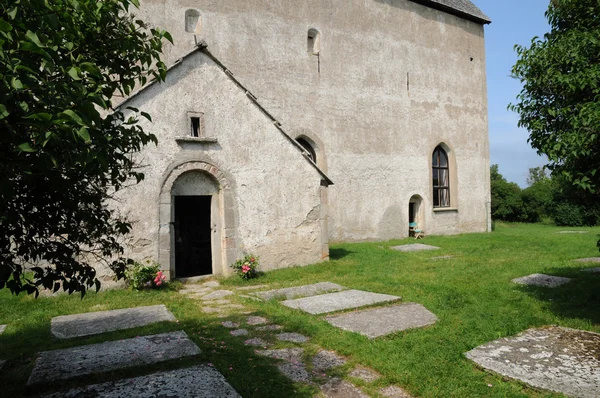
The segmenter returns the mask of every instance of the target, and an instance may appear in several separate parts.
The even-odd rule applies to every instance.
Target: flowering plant
[[[230,265],[239,276],[243,279],[251,279],[257,277],[257,269],[259,265],[258,261],[259,257],[254,255],[250,254],[243,258]]]
[[[144,263],[135,262],[132,266],[127,269],[126,274],[126,281],[131,288],[137,290],[141,290],[145,288],[159,288],[167,283],[166,278],[162,271],[160,271],[160,265],[147,259]]]

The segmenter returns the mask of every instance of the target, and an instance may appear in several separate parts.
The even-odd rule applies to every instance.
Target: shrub
[[[126,281],[131,288],[137,290],[141,290],[147,288],[159,288],[166,285],[166,278],[160,269],[160,265],[147,259],[144,263],[135,262],[132,266],[127,269],[126,274]]]
[[[575,227],[584,225],[584,221],[582,212],[580,206],[575,205],[568,203],[564,202],[556,205],[552,215],[555,222],[557,226],[573,226]]]
[[[251,279],[256,277],[258,272],[257,267],[258,269],[259,263],[259,257],[251,254],[244,256],[244,258],[237,261],[230,265],[242,279]]]

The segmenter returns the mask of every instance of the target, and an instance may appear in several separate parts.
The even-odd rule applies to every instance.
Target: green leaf
[[[23,152],[34,152],[36,151],[34,148],[33,149],[29,143],[23,143],[18,146],[18,149]]]
[[[68,75],[72,78],[77,81],[81,80],[80,76],[79,78],[79,73],[80,73],[79,69],[75,67],[71,67],[68,71]]]
[[[69,109],[62,112],[62,114],[67,115],[67,116],[78,124],[82,126],[86,126],[85,125],[83,121],[79,115],[72,110]]]
[[[141,116],[145,118],[149,121],[152,122],[152,118],[151,117],[148,113],[145,112],[141,112]]]
[[[15,77],[12,77],[11,80],[11,86],[16,89],[19,90],[23,88],[23,86],[20,80]]]
[[[12,30],[12,25],[11,25],[7,22],[4,20],[0,18],[0,31],[4,32],[8,32]]]
[[[87,143],[89,143],[91,141],[88,129],[84,127],[83,127],[77,131],[77,134]]]
[[[0,120],[6,118],[10,114],[7,110],[6,106],[2,104],[0,104]]]
[[[51,115],[47,113],[41,112],[42,113],[38,113],[27,116],[26,119],[31,119],[38,120],[49,121],[52,119],[52,115]]]
[[[44,47],[44,46],[39,39],[36,33],[32,32],[33,31],[28,30],[25,35],[25,37],[29,39],[29,41],[35,44],[39,47],[41,48]]]

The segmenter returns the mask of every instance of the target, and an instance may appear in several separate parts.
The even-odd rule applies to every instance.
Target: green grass
[[[396,383],[418,397],[557,397],[561,395],[536,391],[523,385],[482,371],[464,357],[463,353],[488,341],[518,333],[528,328],[546,325],[557,325],[600,332],[600,275],[580,272],[580,268],[598,266],[573,262],[575,258],[600,256],[595,246],[600,228],[576,228],[589,232],[585,234],[556,234],[561,228],[538,224],[534,225],[496,223],[495,233],[441,237],[428,237],[418,242],[440,246],[441,250],[431,252],[405,253],[389,250],[389,246],[415,242],[411,239],[386,242],[332,245],[331,262],[270,272],[249,283],[233,278],[222,281],[223,285],[232,287],[257,283],[283,287],[326,281],[338,283],[346,287],[402,296],[404,302],[420,302],[439,317],[438,323],[430,327],[403,332],[372,340],[332,327],[319,316],[314,316],[286,308],[275,302],[241,301],[257,313],[285,326],[286,331],[295,331],[310,336],[313,352],[319,346],[336,351],[350,358],[346,370],[359,363],[377,370],[384,376],[375,383],[367,384],[354,380],[366,392],[375,396],[377,389]],[[198,303],[172,291],[133,292],[115,291],[88,295],[82,300],[77,297],[40,298],[12,297],[7,291],[0,291],[0,324],[8,323],[9,327],[0,338],[0,358],[10,360],[0,375],[0,383],[8,397],[35,393],[23,387],[31,371],[36,352],[154,333],[184,329],[203,351],[201,356],[154,366],[98,375],[61,386],[109,380],[114,377],[133,376],[158,370],[210,362],[221,371],[243,397],[309,397],[316,393],[316,388],[295,385],[280,375],[271,360],[254,355],[253,348],[243,346],[243,339],[232,337],[220,324],[221,320],[200,311]],[[166,323],[93,337],[61,341],[52,338],[49,330],[51,318],[58,315],[154,304],[165,303],[179,320],[179,324]],[[573,278],[571,283],[555,289],[524,287],[510,283],[511,279],[533,273],[545,273]],[[433,261],[431,256],[454,255],[452,259]]]

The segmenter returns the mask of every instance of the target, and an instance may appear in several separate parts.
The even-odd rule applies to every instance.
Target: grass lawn
[[[235,278],[221,280],[222,285],[233,287],[252,284],[268,284],[275,288],[327,281],[351,288],[402,296],[404,302],[420,302],[439,317],[439,322],[431,327],[403,332],[371,340],[333,327],[323,320],[323,316],[314,316],[284,307],[276,302],[258,302],[237,298],[240,303],[292,331],[310,336],[315,350],[318,346],[335,351],[349,358],[346,370],[357,364],[369,366],[384,376],[372,385],[351,380],[374,397],[379,388],[392,384],[398,384],[417,397],[557,397],[561,395],[536,391],[522,385],[482,371],[464,357],[463,353],[490,340],[513,335],[531,327],[555,325],[600,332],[600,274],[584,273],[580,269],[599,265],[572,262],[576,258],[600,256],[596,247],[600,228],[561,228],[541,225],[497,224],[496,231],[490,234],[473,234],[443,237],[427,237],[419,242],[439,246],[441,250],[416,253],[403,253],[389,250],[390,246],[415,242],[411,239],[382,242],[331,245],[331,262],[304,267],[274,271],[248,283]],[[62,384],[62,388],[148,373],[153,371],[210,362],[221,371],[237,391],[244,397],[312,397],[317,391],[315,387],[295,385],[280,375],[272,360],[258,356],[219,324],[222,320],[201,311],[199,303],[170,290],[146,292],[116,291],[88,294],[85,298],[61,296],[53,298],[12,297],[8,291],[0,291],[0,324],[9,324],[0,340],[0,358],[8,360],[0,375],[3,396],[11,397],[36,393],[24,387],[31,371],[37,352],[65,347],[182,329],[196,342],[203,352],[202,356],[146,367],[119,371]],[[178,319],[179,323],[165,323],[92,337],[60,341],[50,336],[50,321],[55,315],[165,303]],[[511,279],[533,273],[543,273],[574,278],[569,284],[553,289],[525,287],[511,283]],[[587,230],[584,234],[556,234],[557,230]],[[452,259],[434,260],[430,257],[453,255]]]

